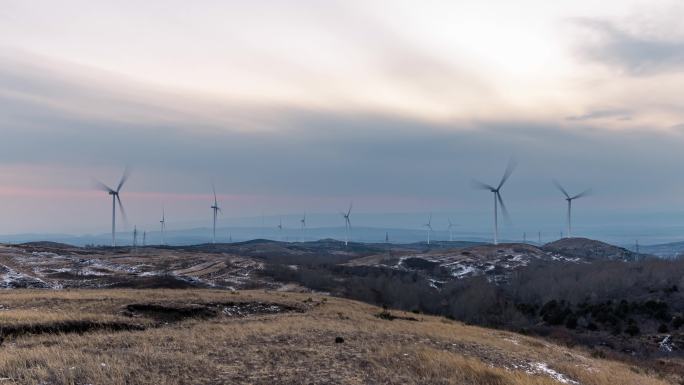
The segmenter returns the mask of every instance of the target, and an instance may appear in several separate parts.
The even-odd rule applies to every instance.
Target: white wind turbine
[[[453,230],[452,230],[455,226],[452,222],[450,218],[448,220],[449,226],[448,224],[449,237],[449,241],[453,241]]]
[[[300,221],[301,227],[301,232],[302,242],[304,239],[304,234],[306,226],[306,213],[304,213],[304,214]]]
[[[428,222],[425,224],[424,225],[427,229],[427,244],[430,245],[430,236],[433,229],[431,224],[432,214],[430,214],[429,217]]]
[[[282,217],[279,218],[279,223],[277,227],[279,231],[279,241],[283,242],[282,241],[282,232],[283,228],[282,221]]]
[[[342,212],[341,213],[345,221],[345,246],[347,246],[348,245],[349,235],[351,228],[350,215],[352,208],[353,203],[350,203],[349,209],[346,213]]]
[[[567,239],[572,237],[571,215],[572,201],[578,198],[588,195],[591,191],[591,189],[588,189],[574,196],[570,196],[564,188],[560,184],[560,183],[555,180],[553,182],[557,188],[561,191],[566,198],[567,204]]]
[[[219,206],[218,205],[216,193],[214,184],[212,187],[214,198],[214,204],[210,207],[213,211],[213,230],[212,243],[215,244],[216,242],[216,224],[218,213],[222,212]]]
[[[97,187],[112,196],[112,247],[116,247],[116,204],[118,200],[119,207],[121,214],[125,221],[127,220],[125,211],[120,198],[120,193],[121,189],[127,180],[129,176],[129,170],[130,169],[126,168],[120,181],[115,190],[109,187],[103,183],[99,181],[95,180]]]
[[[162,216],[160,221],[161,231],[161,245],[165,245],[165,210],[163,206],[162,208]]]
[[[500,182],[496,187],[474,180],[473,183],[476,188],[487,190],[493,193],[494,201],[494,222],[493,226],[494,234],[494,244],[498,245],[498,205],[500,204],[503,215],[506,222],[510,222],[510,218],[500,193],[500,190],[515,168],[516,164],[512,159],[508,164],[508,165]]]

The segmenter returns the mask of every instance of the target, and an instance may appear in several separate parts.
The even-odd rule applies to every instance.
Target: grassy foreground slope
[[[298,293],[251,291],[236,293],[208,290],[100,290],[46,291],[15,290],[0,292],[0,324],[4,338],[0,351],[0,384],[370,384],[430,384],[537,385],[562,383],[596,385],[621,384],[649,385],[675,383],[680,380],[618,362],[591,357],[586,351],[562,347],[540,340],[506,332],[470,326],[443,318],[391,311],[383,313],[382,309],[350,300]]]

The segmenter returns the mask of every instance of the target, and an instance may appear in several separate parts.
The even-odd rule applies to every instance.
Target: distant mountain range
[[[238,242],[256,239],[267,239],[286,242],[309,241],[324,239],[331,239],[344,240],[345,234],[345,227],[328,227],[308,228],[304,230],[291,228],[284,228],[281,232],[276,229],[259,227],[222,227],[217,229],[217,242]],[[390,243],[402,243],[425,242],[428,238],[425,230],[368,227],[354,227],[349,237],[349,241],[371,243],[384,243],[387,237]],[[62,234],[28,234],[0,235],[0,243],[20,243],[40,241],[46,241],[64,243],[77,246],[94,245],[111,245],[111,233],[78,235]],[[165,244],[178,246],[199,244],[211,242],[211,228],[196,228],[177,230],[170,230],[165,232]],[[133,241],[132,231],[117,232],[117,245],[131,245]],[[146,245],[161,244],[161,233],[157,231],[146,232]],[[460,233],[457,240],[480,242],[486,242],[489,240],[475,234]],[[431,236],[432,242],[446,241],[450,238],[447,231],[434,231]],[[141,230],[138,235],[138,243],[143,244],[143,234]]]
[[[286,228],[280,232],[276,229],[261,227],[217,227],[217,242],[239,242],[257,239],[267,239],[287,242],[310,241],[325,239],[344,240],[344,227],[321,227],[304,229]],[[427,234],[425,230],[415,229],[371,227],[353,227],[349,241],[369,243],[384,243],[387,237],[391,244],[404,244],[426,242]],[[78,246],[111,244],[111,233],[77,235],[53,233],[26,233],[24,234],[0,235],[0,243],[20,243],[41,241],[58,242]],[[211,229],[206,227],[198,227],[186,229],[166,231],[165,240],[168,245],[179,246],[203,244],[211,241]],[[684,253],[684,241],[640,246],[639,252],[666,258],[671,258]],[[460,232],[454,234],[454,239],[459,241],[485,243],[492,241],[478,233]],[[133,241],[132,231],[117,232],[117,245],[131,245]],[[149,245],[159,244],[162,236],[158,230],[145,233],[145,242]],[[449,236],[448,231],[433,231],[431,235],[432,243],[448,242]],[[542,239],[542,244],[558,241],[558,236],[552,239]],[[635,251],[635,245],[619,245],[631,251]],[[138,238],[139,245],[143,244],[143,235],[141,231]],[[519,239],[505,239],[501,242],[520,242]],[[532,245],[541,245],[537,242],[528,241]]]

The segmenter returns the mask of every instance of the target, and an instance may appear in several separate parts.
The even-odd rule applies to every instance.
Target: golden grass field
[[[380,308],[350,300],[298,293],[247,291],[238,293],[214,290],[79,290],[49,291],[16,290],[0,292],[0,322],[5,338],[0,349],[0,384],[429,384],[534,385],[568,383],[591,385],[648,385],[680,383],[681,379],[625,363],[592,357],[586,350],[561,347],[546,341],[506,332],[470,326],[443,318],[391,311],[395,316],[412,317],[418,320],[388,320],[377,317]],[[163,319],[154,314],[124,314],[128,304],[156,304],[174,308],[198,303],[254,302],[275,303],[296,307],[301,310],[274,314],[232,316],[221,313],[212,317],[190,317],[182,319]],[[70,325],[79,322],[102,327],[79,333],[49,331],[48,325]],[[136,325],[144,330],[110,330],[107,324]],[[344,338],[344,343],[335,343],[336,337]]]

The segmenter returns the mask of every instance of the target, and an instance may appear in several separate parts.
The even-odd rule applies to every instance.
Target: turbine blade
[[[592,193],[592,189],[588,189],[584,191],[570,198],[570,199],[574,200],[574,199],[583,197]]]
[[[121,179],[117,187],[116,192],[119,192],[127,180],[130,174],[130,169],[127,165],[126,167],[123,174]]]
[[[472,178],[471,183],[473,187],[473,188],[491,191],[496,189],[493,186],[486,184]]]
[[[126,225],[128,224],[128,219],[123,205],[119,195],[117,194],[116,193],[116,198],[118,202],[119,206],[119,209],[123,219]]]
[[[353,203],[354,202],[350,203],[349,210],[348,208],[347,216],[349,216],[351,212],[353,204]]]
[[[562,187],[558,181],[554,179],[553,182],[556,187],[565,195],[567,199],[570,199],[570,197],[566,190]]]
[[[517,166],[517,162],[512,158],[511,157],[508,164],[504,174],[497,188],[497,190],[501,188],[510,176],[516,167]]]
[[[103,191],[108,192],[116,192],[108,186],[101,182],[95,179],[93,179],[93,185],[97,188]]]
[[[500,193],[497,192],[496,195],[499,202],[504,219],[505,223],[510,226],[512,223],[510,217]]]

